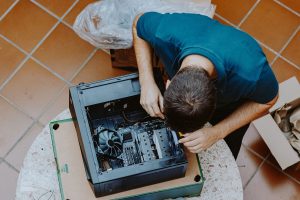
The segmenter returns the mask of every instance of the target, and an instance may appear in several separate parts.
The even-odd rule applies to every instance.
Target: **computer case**
[[[82,83],[76,86],[70,87],[69,96],[69,106],[74,122],[85,166],[87,178],[96,197],[99,197],[127,190],[173,179],[183,177],[185,174],[187,166],[187,160],[183,148],[178,142],[177,133],[166,126],[163,120],[156,118],[152,118],[144,111],[139,102],[140,96],[140,87],[138,79],[138,74],[134,73],[105,80],[88,83]],[[163,94],[164,85],[159,73],[155,73],[155,79]]]

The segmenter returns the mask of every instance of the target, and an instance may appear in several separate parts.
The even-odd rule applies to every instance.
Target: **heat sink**
[[[113,157],[117,157],[121,154],[123,150],[122,151],[123,148],[121,140],[119,136],[116,132],[105,129],[97,129],[96,132],[97,141],[98,149],[98,153],[102,154],[106,156]]]

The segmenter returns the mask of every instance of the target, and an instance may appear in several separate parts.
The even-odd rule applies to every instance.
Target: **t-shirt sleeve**
[[[138,19],[136,27],[137,31],[137,35],[141,38],[147,41],[153,45],[153,44],[155,40],[155,35],[157,28],[159,24],[159,19],[161,15],[161,14],[154,12],[147,12],[140,16],[140,18]]]
[[[253,91],[249,97],[249,99],[250,99],[258,103],[265,104],[269,102],[275,98],[278,93],[278,82],[274,74],[269,66],[265,66],[263,71],[262,71],[258,81],[257,81],[255,90]]]

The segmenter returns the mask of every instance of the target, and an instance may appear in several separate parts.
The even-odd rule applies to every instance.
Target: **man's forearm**
[[[261,104],[254,102],[247,102],[242,105],[225,119],[221,121],[213,127],[215,131],[219,133],[219,138],[224,138],[228,135],[234,131],[256,119],[266,114],[271,107],[276,102],[277,98],[276,96],[272,101],[266,104]]]
[[[253,120],[261,116],[266,113],[271,106],[276,102],[277,98],[276,96],[272,101],[266,104],[260,104],[253,102],[247,102],[241,106],[230,115],[219,123],[212,127],[205,127],[194,132],[184,134],[184,138],[180,139],[179,142],[184,144],[188,148],[190,152],[195,153],[199,153],[199,152],[208,148],[212,145],[219,140],[224,138],[231,133],[241,127],[249,123]]]
[[[141,86],[148,83],[155,83],[153,75],[152,62],[152,49],[150,45],[144,40],[138,37],[136,27],[137,22],[140,16],[140,15],[135,18],[132,31],[133,33],[133,43],[135,51],[138,66],[140,83],[141,83]]]

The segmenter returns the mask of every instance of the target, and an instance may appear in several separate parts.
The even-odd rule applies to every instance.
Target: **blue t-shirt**
[[[245,99],[249,99],[262,104],[269,102],[277,95],[278,89],[278,83],[259,44],[248,34],[232,27],[221,24],[217,21],[205,16],[197,14],[161,14],[153,12],[149,12],[142,15],[137,22],[137,33],[139,37],[150,43],[158,57],[160,57],[164,65],[166,71],[170,79],[174,76],[179,69],[182,61],[187,56],[193,54],[201,55],[207,57],[213,64],[217,72],[216,86],[218,91],[217,98],[217,103],[219,107]]]

